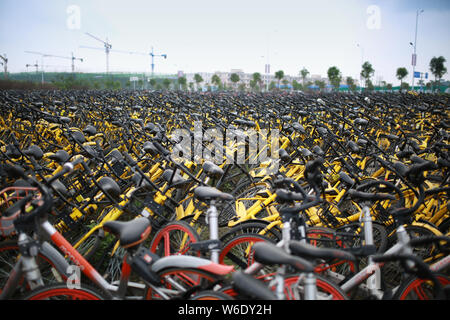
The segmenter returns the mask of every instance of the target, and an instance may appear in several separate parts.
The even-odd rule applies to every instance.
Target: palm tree
[[[275,78],[278,79],[278,89],[280,86],[280,82],[282,78],[283,80],[284,76],[284,71],[280,70],[276,72],[275,73]]]
[[[194,79],[197,85],[197,89],[198,91],[199,84],[204,81],[204,80],[201,75],[196,73],[194,76]]]
[[[340,70],[335,66],[333,66],[329,68],[327,73],[329,81],[335,89],[337,91],[339,88],[340,83],[342,79],[342,76]]]
[[[309,71],[305,68],[303,68],[300,72],[301,78],[302,76],[303,83],[303,87],[305,87],[305,80],[307,76],[309,73]]]
[[[397,69],[396,74],[397,79],[400,80],[400,90],[402,90],[403,84],[402,80],[408,75],[408,72],[406,68],[402,67],[401,67]]]
[[[440,81],[442,77],[447,71],[446,66],[445,68],[444,64],[447,60],[442,56],[438,56],[440,57],[433,57],[430,61],[430,65],[429,63],[430,70],[435,77],[435,81],[439,82],[438,83],[438,87],[440,85]]]
[[[368,83],[368,82],[374,73],[375,71],[372,66],[367,60],[362,66],[362,70],[360,74],[363,79],[365,79],[366,87]]]

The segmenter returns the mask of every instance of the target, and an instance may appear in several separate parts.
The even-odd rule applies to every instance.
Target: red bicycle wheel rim
[[[83,290],[64,288],[60,288],[58,289],[53,289],[39,293],[31,297],[27,300],[43,300],[58,297],[62,297],[71,298],[66,300],[101,300],[100,298],[93,294]]]
[[[319,278],[316,278],[316,282],[317,290],[323,292],[330,294],[333,297],[332,300],[346,300],[347,298],[333,286],[325,281]],[[292,276],[294,277],[289,277],[284,279],[285,287],[285,292],[284,292],[287,300],[291,300],[290,298],[293,296],[292,285],[298,282],[298,276]]]
[[[432,295],[430,298],[422,285],[427,284],[431,281],[430,280],[422,279],[415,279],[408,285],[398,299],[403,300],[407,300],[409,295],[412,294],[420,300],[428,300],[432,299]],[[447,278],[438,276],[439,277],[437,277],[442,286],[444,287],[450,284],[450,282]]]
[[[250,243],[254,243],[263,241],[267,241],[266,240],[260,237],[247,236],[243,236],[233,240],[226,245],[221,251],[220,255],[219,256],[219,263],[222,264],[226,264],[225,259],[232,249],[236,247],[238,245],[246,242]],[[247,262],[247,266],[248,266],[254,262],[253,255],[254,254],[249,254],[247,258],[246,257]]]
[[[197,242],[196,235],[192,234],[192,231],[185,227],[181,225],[176,224],[172,224],[162,228],[152,242],[150,249],[151,253],[156,253],[156,250],[163,240],[164,248],[164,254],[161,256],[166,256],[180,254],[185,254],[190,248],[189,244]],[[189,238],[186,244],[183,248],[179,249],[175,252],[171,253],[170,238],[171,240],[170,233],[175,231],[179,231],[183,232],[187,234]],[[201,254],[198,252],[198,257]]]

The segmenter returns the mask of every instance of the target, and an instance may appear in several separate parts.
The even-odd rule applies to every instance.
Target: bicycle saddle
[[[351,149],[350,150],[354,153],[358,153],[360,152],[360,148],[359,147],[355,142],[351,141],[350,140],[347,144],[347,147]]]
[[[289,243],[289,249],[291,250],[292,254],[297,255],[303,258],[308,259],[322,259],[326,260],[331,259],[338,259],[354,261],[356,260],[355,256],[349,252],[341,250],[329,248],[322,247],[318,247],[311,245],[307,243],[302,243],[294,240]]]
[[[59,180],[56,180],[51,183],[52,188],[58,192],[58,193],[62,194],[63,197],[68,198],[66,197],[72,196],[71,195],[65,185]]]
[[[313,147],[312,150],[315,154],[321,157],[321,156],[325,155],[324,151],[317,145]]]
[[[241,271],[237,271],[232,274],[233,288],[238,292],[242,294],[251,298],[262,300],[277,300],[275,294],[267,287],[266,287],[262,281],[256,279],[250,275],[246,274]]]
[[[173,171],[172,169],[168,169],[163,172],[162,177],[164,180],[170,183],[171,181],[172,185],[183,185],[190,182],[186,179],[179,174],[180,173],[175,172],[175,175],[172,178],[173,173]]]
[[[97,133],[97,129],[93,126],[91,125],[87,125],[83,130],[83,132],[89,136],[93,136]]]
[[[287,264],[302,272],[313,272],[314,268],[312,264],[304,259],[299,257],[288,254],[284,249],[278,247],[271,243],[267,242],[258,242],[253,245],[254,253],[254,257],[256,261],[265,265]]]
[[[208,176],[212,177],[217,178],[221,177],[224,173],[224,171],[218,166],[210,161],[205,161],[202,166],[203,169]]]
[[[159,152],[157,148],[156,148],[152,142],[148,141],[143,144],[143,148],[144,152],[148,153],[153,156],[155,156],[159,154]]]
[[[285,149],[281,148],[279,149],[279,153],[280,159],[284,162],[288,162],[290,159],[290,157],[288,153]]]
[[[120,244],[123,248],[130,248],[135,246],[146,240],[150,233],[151,229],[150,221],[146,218],[139,218],[125,222],[121,221],[108,221],[103,224],[103,229],[113,234],[119,238]]]
[[[112,178],[108,177],[102,177],[98,182],[103,192],[105,192],[115,200],[119,200],[120,199],[121,191],[119,185]]]
[[[66,162],[70,159],[70,155],[64,150],[59,150],[53,154],[49,155],[49,157],[50,159],[55,161],[61,164]]]
[[[74,130],[76,131],[72,131],[72,135],[75,141],[76,141],[81,144],[87,141],[86,140],[86,139],[82,132],[78,131]]]
[[[224,193],[217,189],[213,187],[212,187],[200,186],[202,187],[198,187],[194,190],[194,194],[196,198],[202,201],[206,201],[215,199],[216,200],[232,200],[233,196],[227,193]]]
[[[28,156],[32,157],[37,160],[38,160],[42,159],[43,155],[43,152],[41,148],[36,145],[33,145],[28,148],[29,149],[24,150],[24,154]]]

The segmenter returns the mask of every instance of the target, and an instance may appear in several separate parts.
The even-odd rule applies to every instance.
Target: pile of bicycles
[[[166,91],[10,91],[0,92],[0,299],[42,299],[255,300],[446,299],[450,297],[449,262],[450,216],[448,199],[450,188],[450,118],[448,95],[375,93],[353,94],[324,93],[305,95],[298,93],[206,93]]]

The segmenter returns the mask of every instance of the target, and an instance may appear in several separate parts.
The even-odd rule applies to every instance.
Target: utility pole
[[[417,10],[416,15],[415,35],[414,45],[410,42],[414,49],[414,52],[412,56],[412,64],[413,68],[412,77],[412,90],[414,90],[415,69],[415,68],[417,60],[417,56],[416,52],[417,46],[417,38],[418,22],[419,14],[424,12],[423,8],[422,10]]]
[[[364,57],[364,48],[359,44],[357,44],[357,48],[358,46],[361,50],[361,68],[362,68],[364,61],[363,63]],[[360,92],[362,92],[363,83],[362,78],[361,71],[360,73]]]
[[[4,67],[4,76],[6,80],[7,78],[7,66],[8,60],[6,56],[6,54],[2,55],[0,55],[0,57],[3,61],[4,62],[0,62]]]

